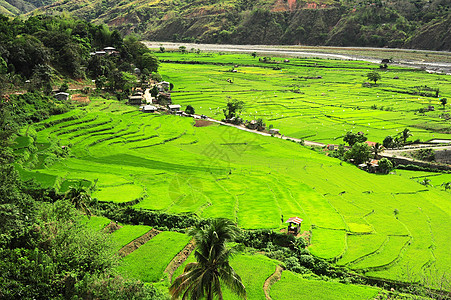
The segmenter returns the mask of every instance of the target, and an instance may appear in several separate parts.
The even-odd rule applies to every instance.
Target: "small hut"
[[[303,220],[298,217],[291,217],[284,223],[289,223],[288,226],[287,231],[290,235],[290,233],[296,235],[300,232],[301,226],[301,224]]]

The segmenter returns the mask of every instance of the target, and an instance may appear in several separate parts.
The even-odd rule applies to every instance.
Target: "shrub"
[[[414,158],[425,161],[435,161],[435,152],[434,150],[429,148],[430,149],[421,149],[413,152],[412,155]]]
[[[381,173],[384,174],[388,174],[393,168],[393,163],[388,159],[384,157],[380,160],[379,161],[379,168]]]

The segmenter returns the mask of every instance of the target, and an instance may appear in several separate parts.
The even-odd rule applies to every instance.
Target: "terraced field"
[[[253,254],[237,253],[231,260],[231,265],[240,276],[246,288],[247,299],[252,300],[265,299],[265,293],[273,299],[318,299],[320,294],[322,299],[343,299],[346,295],[348,299],[372,299],[378,294],[379,289],[371,287],[322,281],[316,276],[304,276],[283,270],[279,261],[270,259],[260,254]],[[126,256],[122,258],[118,270],[123,273],[147,283],[153,283],[161,289],[167,289],[170,283],[163,271],[171,261],[177,260],[176,255],[187,243],[190,237],[174,232],[161,232]],[[133,225],[124,225],[109,235],[116,245],[125,245],[140,237],[150,230],[149,226]],[[93,216],[87,222],[87,226],[100,231],[111,221],[105,218]],[[195,261],[193,252],[187,257],[180,258],[184,261],[176,270],[172,278],[175,278],[181,274],[186,264]],[[241,299],[225,287],[223,291],[225,299]],[[274,280],[270,280],[275,274],[279,274]]]
[[[184,105],[191,104],[197,112],[219,119],[223,118],[222,108],[229,99],[238,99],[246,102],[246,108],[242,118],[250,120],[261,117],[266,123],[280,129],[282,134],[298,138],[326,143],[336,143],[348,131],[361,131],[367,134],[370,141],[381,142],[388,135],[394,136],[407,127],[412,131],[414,139],[427,140],[438,137],[450,139],[450,123],[439,116],[445,113],[433,89],[439,89],[441,97],[451,98],[451,77],[446,75],[430,74],[423,71],[389,66],[388,70],[379,70],[382,77],[377,86],[367,87],[361,85],[368,81],[366,74],[372,70],[379,69],[377,65],[365,62],[290,58],[290,62],[283,62],[284,58],[275,58],[268,63],[261,62],[249,55],[208,53],[202,54],[188,53],[190,54],[168,53],[157,53],[160,59],[170,62],[162,65],[161,72],[175,87],[172,97],[178,103]],[[417,110],[430,106],[435,106],[435,111],[420,115]],[[420,91],[432,96],[412,95]],[[425,86],[433,90],[421,90]]]
[[[23,178],[35,178],[43,184],[63,190],[75,182],[82,181],[84,185],[96,187],[93,196],[102,201],[120,202],[140,208],[176,213],[190,212],[206,218],[225,217],[235,220],[241,228],[250,229],[265,228],[277,230],[284,228],[283,220],[296,215],[303,219],[302,231],[312,231],[310,253],[372,276],[409,281],[415,281],[430,272],[440,276],[447,272],[451,263],[450,249],[451,215],[450,194],[442,188],[420,185],[414,174],[402,170],[394,175],[377,175],[368,173],[292,142],[257,135],[213,123],[209,126],[195,127],[193,119],[167,115],[141,113],[136,109],[113,100],[94,98],[89,106],[54,117],[23,130],[23,136],[17,140],[16,152],[23,148],[23,167],[17,167]],[[361,62],[307,61],[312,68],[307,75],[321,75],[324,79],[290,80],[300,85],[301,93],[283,92],[277,75],[287,72],[293,76],[307,76],[294,69],[302,60],[292,60],[292,67],[277,71],[270,68],[246,67],[244,74],[227,72],[230,66],[213,66],[223,71],[214,76],[210,65],[195,65],[191,76],[182,82],[184,64],[163,64],[162,70],[176,86],[174,100],[184,104],[193,104],[198,112],[218,117],[228,94],[248,102],[247,116],[253,115],[252,87],[261,88],[266,86],[284,105],[271,103],[265,114],[280,114],[279,123],[271,123],[287,134],[319,141],[332,141],[342,133],[336,128],[362,130],[361,125],[371,119],[368,126],[370,140],[379,139],[410,124],[415,137],[427,138],[433,135],[445,138],[449,135],[415,127],[421,122],[436,122],[432,114],[415,118],[412,110],[427,105],[430,99],[402,94],[407,100],[391,100],[401,95],[384,92],[382,83],[378,88],[362,88],[361,82],[369,66]],[[124,264],[123,268],[133,276],[151,281],[157,280],[171,258],[165,257],[151,274],[128,271],[138,265],[139,257],[146,257],[160,246],[146,246],[141,255]],[[392,70],[390,76],[397,74],[434,86],[440,82],[448,82],[448,77],[403,70]],[[382,104],[397,107],[399,111],[383,111],[369,107]],[[181,250],[187,242],[184,237],[175,235],[166,239],[181,241],[176,248]],[[325,116],[341,105],[340,117],[335,119]],[[230,93],[229,88],[241,85],[249,90]],[[350,69],[341,77],[336,73],[341,65]],[[369,103],[357,99],[356,93],[365,93]],[[355,83],[342,91],[348,82],[351,73]],[[450,84],[440,87],[444,94],[449,93]],[[30,154],[27,149],[32,143],[36,149]],[[376,115],[383,116],[383,122],[374,121]],[[234,84],[227,83],[224,78],[233,77]],[[315,63],[324,65],[319,74]],[[332,91],[321,97],[325,87]],[[64,148],[67,153],[62,157],[58,153]],[[419,84],[402,81],[404,85]],[[448,178],[445,174],[437,183]],[[428,172],[417,176],[431,176]],[[331,75],[333,82],[325,81]],[[377,92],[383,99],[377,101]],[[343,85],[335,86],[341,79]],[[305,120],[300,114],[308,114]]]
[[[310,150],[295,143],[269,137],[264,137],[222,126],[193,127],[193,119],[173,116],[142,114],[135,109],[112,101],[94,100],[86,110],[79,110],[76,120],[69,120],[62,114],[36,126],[36,140],[43,143],[55,139],[70,147],[70,157],[58,160],[44,169],[26,170],[37,178],[52,176],[64,186],[66,181],[88,180],[97,187],[93,195],[101,201],[129,202],[140,208],[161,210],[173,213],[193,212],[203,217],[227,217],[236,220],[240,227],[249,229],[262,228],[278,229],[284,227],[281,217],[298,216],[304,219],[302,230],[311,230],[312,237],[310,249],[313,254],[377,277],[401,279],[407,267],[419,274],[431,268],[444,272],[451,263],[449,254],[450,210],[450,194],[442,189],[424,186],[406,176],[369,174],[354,167]]]

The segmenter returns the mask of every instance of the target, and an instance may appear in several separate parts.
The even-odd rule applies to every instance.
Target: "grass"
[[[280,264],[280,262],[270,259],[263,255],[259,254],[247,254],[239,253],[232,257],[230,264],[236,272],[241,278],[243,283],[246,287],[247,299],[251,300],[254,299],[264,299],[265,297],[263,287],[265,280],[275,272],[276,266]],[[191,262],[195,262],[194,251],[188,258],[176,271],[173,276],[173,280],[178,276],[182,274],[185,266]],[[223,291],[224,299],[240,299],[226,287]]]
[[[104,201],[109,201],[119,203],[131,201],[143,196],[143,189],[141,186],[130,184],[121,185],[109,187],[103,187],[96,190],[91,196],[101,199]]]
[[[116,250],[118,251],[123,247],[137,238],[143,235],[152,229],[152,227],[144,225],[123,225],[121,228],[115,231],[111,234],[111,236],[116,246]]]
[[[381,278],[397,278],[409,267],[415,275],[424,273],[433,267],[444,273],[451,264],[448,257],[451,209],[449,192],[439,188],[420,185],[415,177],[427,177],[439,184],[450,176],[397,170],[395,175],[377,175],[364,172],[351,165],[288,141],[258,135],[215,124],[205,127],[194,127],[192,118],[142,113],[117,101],[93,97],[85,110],[75,110],[35,125],[30,131],[36,133],[36,141],[43,144],[59,140],[61,145],[70,145],[71,157],[55,160],[54,164],[38,170],[17,168],[23,178],[36,177],[44,186],[53,187],[61,177],[67,181],[85,179],[97,187],[93,196],[100,201],[126,202],[143,197],[134,207],[174,213],[194,213],[204,218],[228,217],[245,229],[265,228],[276,230],[286,227],[283,221],[292,216],[302,217],[302,231],[312,231],[311,253]],[[177,87],[172,99],[178,103],[194,105],[198,113],[221,117],[221,110],[230,95],[248,102],[247,116],[261,116],[260,105],[265,115],[273,119],[270,123],[295,136],[322,141],[341,142],[337,139],[346,129],[369,130],[371,140],[376,140],[411,125],[415,138],[436,134],[413,126],[418,122],[434,121],[437,115],[433,112],[424,117],[414,114],[413,110],[428,103],[429,99],[402,94],[407,100],[399,100],[401,94],[384,91],[384,84],[365,89],[360,84],[371,65],[366,63],[325,60],[294,60],[280,71],[272,70],[271,65],[260,63],[250,56],[209,54],[183,56],[169,53],[164,57],[174,60],[198,60],[206,63],[219,61],[228,65],[188,65],[163,63],[161,73]],[[430,86],[440,85],[444,94],[449,93],[448,77],[394,68],[384,75],[403,75],[402,81],[383,79],[406,89],[421,82]],[[234,61],[250,67],[239,67],[239,73],[227,72]],[[370,109],[373,104],[394,107],[393,111]],[[303,94],[289,92],[293,84],[298,85]],[[226,83],[226,77],[236,76],[234,84]],[[321,75],[323,79],[304,79],[314,75]],[[146,278],[159,277],[142,271]],[[132,265],[139,265],[137,257]]]
[[[247,299],[252,300],[265,299],[265,295],[263,289],[264,281],[275,272],[276,267],[279,263],[278,261],[272,260],[262,255],[251,255],[245,254],[235,256],[230,262],[230,264],[241,278],[243,283],[246,287]],[[227,299],[242,299],[241,298],[232,293],[229,289],[224,289],[224,298]]]
[[[290,299],[301,299],[305,300],[312,299],[336,300],[347,299],[351,300],[354,299],[358,300],[369,299],[373,299],[377,296],[379,289],[371,287],[346,284],[335,282],[330,282],[319,280],[313,280],[305,279],[299,274],[293,273],[289,271],[284,271],[282,274],[281,280],[275,283],[271,288],[271,298],[275,300]]]
[[[326,259],[332,259],[341,256],[345,252],[346,242],[346,235],[345,231],[340,230],[320,229],[316,228],[312,230],[312,237],[310,250],[312,254]]]
[[[91,229],[100,231],[101,230],[111,222],[108,218],[103,217],[99,216],[92,216],[88,219],[87,217],[86,222],[86,226]]]
[[[122,259],[120,264],[118,267],[118,271],[125,274],[131,278],[140,280],[143,282],[155,282],[159,280],[163,277],[163,272],[170,261],[174,258],[176,254],[182,250],[185,245],[189,242],[190,237],[186,235],[174,232],[162,232],[143,245],[133,252]]]
[[[433,129],[423,129],[425,124],[441,123],[439,111],[422,116],[415,113],[419,109],[429,105],[440,106],[438,98],[406,94],[417,91],[416,86],[440,87],[442,97],[447,97],[451,94],[450,79],[443,75],[437,75],[394,67],[386,71],[381,71],[382,79],[379,84],[369,88],[361,86],[366,80],[366,74],[378,66],[366,62],[310,59],[290,59],[290,63],[283,63],[281,59],[275,58],[271,64],[260,62],[249,55],[207,53],[203,54],[191,54],[167,53],[158,53],[159,58],[174,62],[162,64],[162,72],[166,79],[175,84],[173,99],[182,106],[190,104],[200,113],[217,118],[222,118],[222,108],[231,97],[246,102],[246,108],[242,115],[244,119],[263,118],[266,123],[280,129],[282,134],[327,143],[335,143],[348,131],[364,131],[371,141],[380,142],[388,135],[396,135],[406,127],[410,128],[416,139],[428,140],[439,136],[444,137],[449,136]],[[195,61],[203,64],[179,64],[178,61]],[[234,65],[239,65],[236,73],[229,72]],[[281,67],[281,70],[272,70],[274,66]],[[232,79],[233,84],[228,83],[226,79]],[[219,61],[222,65],[213,65]]]

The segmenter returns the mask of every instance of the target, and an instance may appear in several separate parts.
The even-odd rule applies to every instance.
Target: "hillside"
[[[401,1],[315,0],[311,2],[295,0],[286,1],[280,0],[261,0],[257,1],[239,0],[208,1],[204,0],[186,1],[171,1],[157,0],[151,1],[137,0],[129,1],[113,0],[109,1],[85,0],[73,1],[61,0],[38,9],[42,12],[47,13],[67,11],[85,19],[104,23],[117,28],[124,33],[136,33],[147,39],[161,41],[174,41],[212,43],[253,44],[293,44],[316,45],[394,47],[439,50],[451,50],[450,32],[450,6],[447,0],[422,1],[406,0]]]

